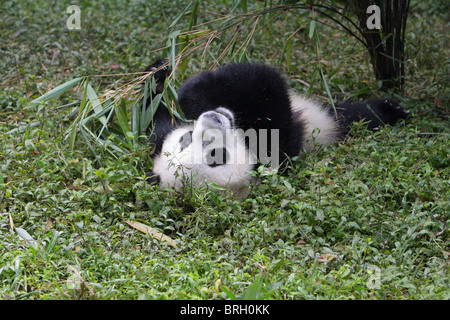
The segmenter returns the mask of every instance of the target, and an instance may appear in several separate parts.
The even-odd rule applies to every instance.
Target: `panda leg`
[[[347,101],[342,103],[336,104],[336,110],[340,120],[347,128],[353,122],[358,122],[363,119],[367,122],[368,129],[375,130],[381,126],[388,124],[393,126],[399,119],[407,119],[409,115],[398,103],[390,99],[375,99],[364,102],[353,103]]]

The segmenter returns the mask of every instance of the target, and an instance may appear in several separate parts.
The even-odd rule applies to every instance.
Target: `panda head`
[[[253,170],[256,160],[246,145],[241,130],[235,128],[235,121],[233,113],[225,108],[221,107],[201,114],[195,123],[177,128],[168,135],[163,144],[161,153],[154,160],[154,167],[152,175],[158,177],[159,182],[162,187],[169,187],[179,190],[186,186],[192,186],[196,188],[210,185],[212,183],[232,193],[235,198],[245,197],[248,193],[248,184],[253,181],[248,171]]]

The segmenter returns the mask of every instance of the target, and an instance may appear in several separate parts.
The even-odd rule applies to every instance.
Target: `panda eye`
[[[223,123],[219,116],[214,115],[214,120],[218,122],[219,126],[223,126]]]
[[[233,114],[228,110],[224,108],[220,107],[216,109],[215,112],[222,115],[223,116],[228,120],[231,127],[232,128],[234,128],[235,127]]]

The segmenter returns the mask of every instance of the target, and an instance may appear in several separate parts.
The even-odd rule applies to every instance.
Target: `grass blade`
[[[319,72],[321,79],[323,83],[328,96],[333,109],[336,117],[337,119],[337,112],[332,95],[327,82],[323,73],[322,69],[319,66]]]
[[[220,288],[227,296],[230,300],[238,300],[238,299],[230,290],[230,289],[223,285],[221,285]]]
[[[80,126],[79,129],[81,133],[81,134],[85,141],[88,146],[88,147],[95,157],[96,160],[99,165],[102,166],[102,164],[100,160],[100,158],[93,147],[89,140],[89,138],[86,133],[82,126]]]
[[[169,27],[168,29],[171,30],[179,21],[187,12],[191,6],[193,2],[192,0],[185,8],[181,14],[175,19]]]

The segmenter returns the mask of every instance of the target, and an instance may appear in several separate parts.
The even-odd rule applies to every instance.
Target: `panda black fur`
[[[332,108],[298,94],[288,87],[283,77],[274,68],[257,64],[231,64],[212,71],[199,73],[180,86],[178,93],[178,101],[185,118],[189,120],[197,120],[196,125],[173,123],[169,113],[164,106],[160,106],[155,116],[155,135],[149,139],[155,141],[156,149],[153,172],[147,175],[159,181],[162,186],[178,188],[182,186],[176,180],[181,170],[187,171],[183,175],[197,187],[207,180],[236,193],[241,197],[246,194],[240,188],[250,182],[249,175],[241,173],[255,168],[256,162],[233,168],[233,163],[226,162],[212,166],[206,162],[194,166],[182,161],[178,161],[174,153],[182,151],[184,156],[190,152],[189,148],[180,148],[180,139],[189,132],[205,133],[196,127],[204,122],[209,113],[226,110],[232,117],[232,124],[229,129],[254,129],[257,133],[262,129],[277,129],[279,134],[277,149],[271,150],[272,142],[268,134],[267,138],[268,154],[278,153],[280,162],[284,162],[286,158],[300,155],[302,150],[311,151],[316,143],[328,145],[344,138],[351,123],[363,119],[368,122],[369,129],[374,129],[385,124],[394,124],[397,120],[407,118],[407,113],[393,100],[379,99],[358,103],[345,102],[340,104],[335,104],[337,115]],[[246,147],[244,152],[248,152],[249,146],[241,135],[238,145]],[[259,149],[256,153],[252,153],[249,157],[254,160],[259,154]],[[197,135],[192,134],[192,141],[195,141]],[[223,146],[214,146],[227,149],[226,142]],[[211,148],[209,144],[202,145]]]
[[[148,128],[146,133],[149,138],[150,143],[154,149],[154,154],[158,154],[161,150],[164,139],[174,128],[182,124],[172,117],[163,104],[160,104],[157,109]],[[155,92],[152,91],[146,102],[147,107],[149,107],[151,102],[157,95],[162,93],[164,88],[164,83],[167,77],[168,72],[168,68],[164,60],[162,59],[156,61],[150,66],[145,69],[145,72],[154,72],[153,76],[156,84]],[[158,178],[154,176],[154,182],[158,182]]]

